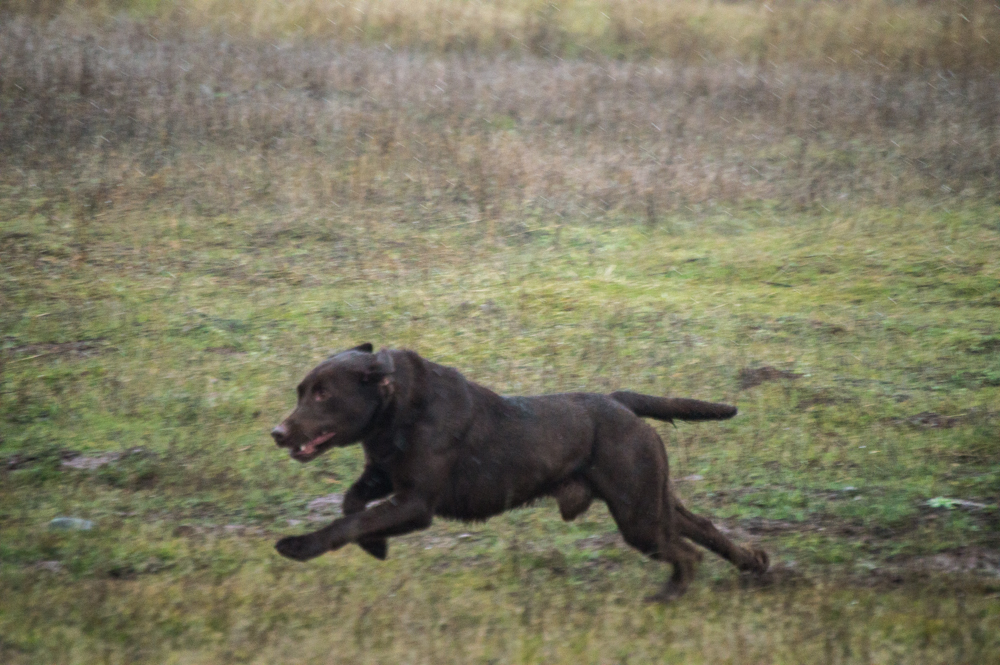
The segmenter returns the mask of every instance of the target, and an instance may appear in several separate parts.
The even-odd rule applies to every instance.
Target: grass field
[[[21,17],[0,24],[0,661],[7,663],[450,662],[517,663],[988,663],[1000,654],[1000,206],[996,75],[989,71],[825,69],[785,60],[765,66],[674,60],[561,59],[497,47],[456,53],[305,35],[282,43],[203,28],[176,15],[114,18],[75,9],[47,23]],[[505,394],[627,389],[737,403],[741,415],[723,423],[659,425],[683,499],[742,540],[755,541],[772,553],[773,573],[762,582],[742,577],[709,554],[688,596],[666,607],[643,602],[669,572],[623,545],[603,505],[567,525],[548,500],[479,525],[437,522],[428,530],[393,540],[384,564],[351,547],[303,565],[276,556],[273,541],[338,515],[337,499],[361,469],[360,449],[348,447],[301,466],[276,449],[266,433],[293,406],[295,382],[327,353],[363,342],[411,348]],[[53,530],[56,516],[91,520],[91,530]]]
[[[529,54],[548,57],[609,57],[636,60],[666,58],[687,63],[742,64],[764,68],[774,63],[804,65],[830,70],[910,71],[928,68],[966,75],[995,71],[1000,63],[1000,7],[990,0],[855,0],[848,2],[785,0],[672,0],[406,0],[254,0],[248,3],[235,0],[5,0],[0,9],[47,18],[71,12],[171,21],[213,29],[230,36],[247,35],[264,41],[332,38],[342,42],[411,49],[434,53]]]

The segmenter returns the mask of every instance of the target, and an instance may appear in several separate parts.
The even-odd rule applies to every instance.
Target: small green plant
[[[958,506],[959,502],[954,499],[943,497],[935,497],[928,500],[927,505],[933,508],[942,508],[951,510]]]

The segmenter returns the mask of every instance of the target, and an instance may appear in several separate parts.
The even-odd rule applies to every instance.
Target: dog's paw
[[[282,556],[299,561],[305,561],[325,553],[329,549],[319,539],[311,535],[304,536],[291,536],[283,538],[276,543],[275,548]]]
[[[770,566],[769,557],[767,553],[763,550],[758,548],[751,548],[755,564],[749,571],[759,575],[767,572]]]
[[[381,539],[364,540],[357,544],[365,551],[374,557],[380,560],[385,560],[387,556],[387,539]]]

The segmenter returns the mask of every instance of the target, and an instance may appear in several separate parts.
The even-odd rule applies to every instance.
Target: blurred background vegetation
[[[671,3],[652,0],[567,0],[548,2],[537,0],[438,0],[343,2],[336,0],[69,0],[3,0],[5,12],[49,19],[67,11],[103,16],[119,15],[158,20],[181,17],[238,35],[260,38],[333,38],[337,40],[443,52],[474,52],[486,54],[514,51],[554,57],[604,56],[631,59],[664,57],[683,62],[739,62],[743,64],[791,63],[831,69],[866,69],[875,65],[890,72],[932,68],[956,72],[995,71],[1000,63],[1000,10],[989,0],[860,0],[856,2],[730,0],[679,0]]]

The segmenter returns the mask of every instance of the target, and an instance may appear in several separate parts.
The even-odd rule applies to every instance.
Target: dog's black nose
[[[271,432],[271,435],[274,439],[277,445],[282,445],[287,437],[288,433],[284,423],[277,425]]]

